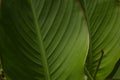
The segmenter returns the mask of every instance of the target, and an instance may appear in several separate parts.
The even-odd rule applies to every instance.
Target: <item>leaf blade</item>
[[[1,57],[2,57],[3,67],[8,77],[13,80],[64,80],[68,79],[71,80],[75,79],[77,80],[81,79],[82,80],[84,76],[84,69],[85,59],[87,54],[89,42],[89,37],[86,22],[84,19],[83,13],[79,9],[79,7],[77,1],[71,0],[57,0],[59,1],[53,0],[17,0],[19,1],[11,0],[13,1],[5,0],[7,1],[3,1],[2,18],[3,23],[2,21],[3,26],[2,28],[6,34],[6,39],[1,41],[3,44],[0,43],[1,48],[2,52]]]

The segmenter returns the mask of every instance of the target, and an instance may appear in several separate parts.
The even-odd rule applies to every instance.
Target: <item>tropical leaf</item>
[[[120,1],[118,0],[84,0],[84,4],[85,12],[89,27],[90,35],[90,48],[88,57],[87,62],[87,68],[93,78],[97,80],[105,80],[105,79],[110,73],[113,70],[114,66],[119,59],[120,57]]]
[[[0,47],[1,53],[0,53],[2,61],[3,68],[9,80],[83,80],[84,76],[84,66],[88,50],[89,42],[89,38],[86,21],[83,12],[79,3],[77,0],[3,0],[2,3],[2,24],[1,29],[4,33],[4,37],[2,33],[1,35],[0,33]]]

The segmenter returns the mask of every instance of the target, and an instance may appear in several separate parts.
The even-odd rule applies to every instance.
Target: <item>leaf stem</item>
[[[104,54],[104,50],[102,48],[101,52],[101,56],[98,63],[95,73],[93,77],[95,80],[97,79],[95,79],[99,68],[102,61],[103,56]]]
[[[87,68],[85,65],[85,72],[88,77],[90,80],[94,80]]]

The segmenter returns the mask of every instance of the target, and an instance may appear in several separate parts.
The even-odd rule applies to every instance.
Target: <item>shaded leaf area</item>
[[[1,53],[0,53],[4,70],[9,80],[83,80],[84,76],[84,66],[88,50],[89,42],[89,38],[87,26],[85,18],[81,9],[80,10],[81,7],[78,2],[78,0],[3,0],[2,3],[2,24],[1,29],[5,35],[1,34],[0,35],[0,47]]]
[[[1,59],[0,61],[0,80],[6,80],[6,79],[4,75],[3,68],[2,70]]]
[[[114,79],[120,79],[120,67],[119,67],[113,78]]]
[[[6,80],[4,72],[2,67],[1,58],[1,49],[0,52],[0,80]],[[1,37],[4,37],[5,36],[3,31],[0,24],[0,34],[2,34]],[[0,37],[0,42],[2,40]],[[1,17],[0,16],[0,18],[1,18]]]
[[[120,24],[120,7],[119,3],[120,3],[118,0],[85,0],[84,2],[84,6],[87,20],[88,22],[90,34],[90,48],[87,61],[87,68],[93,78],[94,75],[94,79],[99,80],[103,80],[110,74],[114,67],[116,63],[119,60],[120,56]],[[104,50],[104,54],[100,65],[98,70],[96,74],[95,72],[100,60],[101,54],[101,50]]]
[[[6,78],[5,78],[3,70],[1,68],[0,73],[0,80],[6,80]]]

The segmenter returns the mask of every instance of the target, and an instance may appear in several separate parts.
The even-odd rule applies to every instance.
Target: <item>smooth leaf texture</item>
[[[1,29],[4,30],[5,36],[2,35],[4,34],[0,34],[1,38],[0,43],[1,57],[4,70],[9,80],[83,80],[84,74],[84,66],[89,45],[89,37],[88,33],[87,24],[80,5],[78,1],[79,0],[3,0],[2,3],[2,24]]]
[[[85,0],[84,3],[85,11],[88,22],[90,34],[90,49],[87,61],[87,67],[92,76],[94,76],[96,71],[96,68],[98,64],[99,60],[101,56],[101,50],[105,51],[104,52],[102,60],[100,65],[96,76],[96,80],[105,80],[105,79],[110,73],[114,67],[114,66],[119,59],[120,57],[120,1],[118,0]]]

